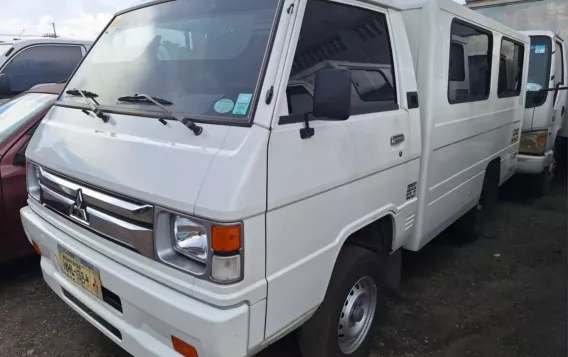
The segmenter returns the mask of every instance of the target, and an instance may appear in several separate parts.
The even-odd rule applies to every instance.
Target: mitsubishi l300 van
[[[304,357],[366,356],[387,286],[395,285],[402,249],[417,251],[450,225],[457,240],[474,242],[496,200],[498,187],[515,172],[527,81],[530,38],[449,0],[340,0],[189,0],[147,2],[116,14],[72,76],[63,93],[38,128],[27,149],[28,205],[20,213],[29,240],[39,248],[44,279],[59,297],[121,347],[135,356],[245,357],[253,355],[295,329]]]

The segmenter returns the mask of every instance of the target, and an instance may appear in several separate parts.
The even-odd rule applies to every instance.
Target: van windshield
[[[177,114],[202,119],[212,118],[235,120],[248,120],[262,74],[272,30],[275,23],[279,0],[185,0],[161,3],[133,10],[115,17],[95,44],[68,84],[67,90],[78,89],[95,93],[101,107],[111,106],[113,110],[128,109],[139,109],[151,111],[162,111],[146,102],[131,99],[136,94],[143,94],[168,100],[167,108]],[[86,103],[81,96],[66,94],[63,98],[64,102]]]
[[[531,41],[529,73],[528,78],[527,91],[538,91],[542,89],[548,89],[549,80],[552,42],[550,38],[546,36],[531,36]]]

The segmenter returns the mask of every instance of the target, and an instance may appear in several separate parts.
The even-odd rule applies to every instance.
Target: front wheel
[[[354,246],[345,246],[341,252],[334,268],[332,276],[324,301],[310,320],[298,330],[298,341],[303,357],[342,357],[346,356],[361,357],[368,355],[378,309],[383,291],[381,259],[378,255],[366,249]]]

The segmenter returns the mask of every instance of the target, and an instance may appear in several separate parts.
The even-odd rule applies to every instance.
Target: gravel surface
[[[541,199],[530,198],[522,192],[517,181],[506,185],[501,192],[501,200],[490,228],[482,239],[470,245],[463,246],[455,245],[447,234],[443,234],[418,253],[405,253],[403,279],[398,295],[389,299],[387,308],[381,316],[371,357],[452,356],[529,356],[550,357],[566,355],[566,237],[567,233],[566,204],[566,182],[556,182],[552,196]],[[42,279],[38,264],[35,258],[10,265],[0,266],[0,356],[124,357],[129,356],[83,319],[51,292]],[[293,338],[288,337],[265,350],[257,357],[299,357]]]

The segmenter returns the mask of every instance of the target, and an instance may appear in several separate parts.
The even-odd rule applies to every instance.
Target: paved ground
[[[404,276],[399,296],[390,299],[388,308],[382,316],[382,323],[376,334],[372,357],[451,356],[529,356],[550,357],[566,355],[566,237],[567,233],[566,204],[566,183],[555,184],[553,195],[543,199],[532,199],[521,193],[514,183],[505,188],[492,228],[486,237],[471,245],[457,246],[451,242],[451,237],[441,236],[420,252],[406,254],[404,261]],[[0,357],[26,356],[107,357],[128,356],[89,324],[84,321],[53,294],[42,280],[36,258],[18,264],[0,267]],[[261,352],[260,357],[298,357],[297,349],[290,337]]]

